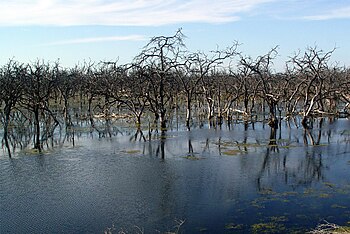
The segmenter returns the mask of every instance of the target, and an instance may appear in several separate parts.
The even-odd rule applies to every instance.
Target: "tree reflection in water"
[[[91,121],[73,117],[76,115],[69,115],[70,123],[66,128],[56,127],[56,122],[42,122],[41,125],[46,132],[41,139],[46,149],[51,149],[57,146],[70,145],[74,147],[81,137],[92,137],[96,134],[99,138],[121,136],[129,136],[129,145],[138,143],[144,146],[141,150],[142,154],[153,156],[163,159],[170,157],[185,156],[194,157],[198,153],[202,157],[211,157],[217,155],[223,156],[228,147],[233,147],[233,152],[237,152],[239,157],[248,157],[244,161],[251,161],[250,154],[258,154],[254,164],[260,163],[259,169],[251,174],[256,173],[257,190],[262,190],[271,185],[270,179],[276,175],[280,175],[286,185],[298,186],[303,185],[309,185],[314,181],[324,180],[323,172],[325,168],[323,164],[322,149],[325,145],[340,140],[332,138],[347,138],[346,134],[340,135],[331,126],[338,121],[333,119],[327,120],[323,118],[314,120],[312,124],[318,128],[291,129],[289,120],[277,129],[270,127],[264,131],[265,125],[253,122],[244,121],[243,124],[237,123],[230,123],[227,127],[221,126],[216,129],[194,128],[190,131],[183,131],[177,126],[178,131],[153,131],[149,125],[147,138],[144,131],[140,125],[135,131],[129,128],[121,128],[120,119],[102,118],[94,119],[94,125],[91,129]],[[19,112],[14,112],[13,116],[14,122],[8,137],[13,152],[20,152],[30,147],[33,143],[34,132],[28,123],[29,118]],[[269,136],[264,147],[264,140],[254,133],[264,132],[269,129]],[[250,170],[251,164],[244,162],[242,170]],[[169,141],[169,133],[177,138]],[[206,133],[197,135],[196,131],[201,131]],[[300,136],[303,140],[303,146],[299,140]],[[298,126],[294,118],[293,123]]]
[[[319,123],[319,129],[314,132],[309,129],[304,129],[303,135],[305,147],[297,147],[300,149],[295,149],[296,147],[288,145],[282,146],[283,150],[280,150],[278,140],[276,140],[276,134],[274,129],[271,129],[269,142],[264,155],[260,170],[257,177],[257,186],[259,191],[271,185],[270,177],[271,178],[278,174],[283,175],[285,184],[295,187],[302,186],[308,186],[317,181],[324,180],[323,172],[325,168],[323,164],[322,153],[322,146],[318,147],[307,147],[309,141],[312,146],[321,145],[323,120],[322,118]],[[330,142],[331,136],[330,130],[327,131],[327,142]]]
[[[31,129],[20,131],[19,127],[11,130],[12,138],[18,140],[15,159],[7,159],[5,151],[0,157],[6,158],[0,163],[9,162],[17,174],[8,177],[11,185],[18,186],[12,179],[24,171],[19,184],[24,186],[25,177],[29,173],[35,186],[48,184],[44,181],[52,181],[53,191],[47,195],[41,187],[37,190],[47,198],[53,197],[54,203],[63,197],[55,197],[58,191],[62,191],[75,198],[76,210],[93,208],[88,205],[97,202],[100,207],[109,207],[101,212],[93,213],[93,219],[103,213],[100,217],[121,220],[118,224],[133,224],[136,219],[145,230],[152,230],[154,224],[165,230],[175,218],[186,219],[185,230],[194,233],[198,225],[212,225],[210,231],[223,229],[227,223],[243,223],[243,230],[249,232],[252,224],[283,214],[289,221],[280,222],[286,224],[301,221],[294,217],[302,212],[312,217],[305,225],[313,225],[325,211],[328,217],[336,212],[345,216],[348,209],[333,211],[327,208],[336,203],[333,207],[345,207],[344,203],[348,202],[349,180],[343,176],[348,175],[347,166],[338,164],[349,161],[349,136],[347,120],[337,120],[319,119],[314,122],[314,129],[308,131],[314,140],[315,145],[311,144],[310,135],[306,134],[308,145],[303,140],[305,132],[304,128],[288,127],[288,122],[283,122],[279,129],[271,128],[261,122],[232,122],[230,127],[223,125],[217,128],[210,128],[205,125],[200,128],[192,127],[189,132],[185,125],[177,130],[157,131],[148,126],[141,126],[136,130],[125,123],[122,119],[109,121],[110,134],[101,134],[95,129],[91,129],[89,119],[81,120],[72,115],[72,126],[68,128],[57,128],[51,140],[44,144],[53,156],[45,156],[46,151],[34,157],[24,157],[21,153],[32,146]],[[99,130],[105,129],[105,121],[97,118],[94,122]],[[330,197],[323,205],[321,195]],[[332,187],[323,193],[325,183]],[[310,195],[304,194],[308,190],[317,191]],[[292,201],[295,207],[287,207]],[[64,203],[61,208],[66,212]],[[119,207],[125,203],[123,210]],[[23,151],[18,146],[22,145]]]

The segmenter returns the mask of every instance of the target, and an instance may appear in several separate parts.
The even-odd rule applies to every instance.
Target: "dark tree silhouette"
[[[23,97],[21,101],[21,105],[30,112],[34,115],[34,130],[35,134],[34,141],[34,148],[41,152],[42,148],[41,131],[41,117],[46,118],[53,118],[53,119],[57,127],[58,122],[53,114],[49,108],[49,101],[54,89],[57,85],[56,78],[50,65],[39,61],[38,61],[28,66],[28,71],[26,75],[23,80],[24,84]],[[48,138],[49,136],[44,137]]]
[[[10,120],[10,116],[12,111],[20,100],[22,96],[24,83],[22,79],[24,79],[26,72],[27,67],[24,65],[14,61],[10,60],[6,65],[1,68],[0,73],[0,81],[1,85],[0,100],[4,103],[3,107],[3,111],[4,115],[2,119],[4,128],[3,140],[8,152],[9,157],[11,157],[11,151],[8,136]]]
[[[183,40],[184,36],[180,29],[171,37],[161,36],[152,38],[139,55],[135,58],[135,62],[138,66],[143,67],[143,75],[147,80],[147,85],[148,89],[146,94],[152,111],[154,113],[156,122],[159,118],[161,129],[166,129],[167,118],[166,117],[169,103],[172,97],[170,93],[172,89],[169,85],[170,84],[169,79],[174,79],[173,75],[172,75],[175,69],[181,62],[181,56],[185,47]]]

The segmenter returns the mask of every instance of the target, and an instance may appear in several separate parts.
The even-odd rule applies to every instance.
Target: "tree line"
[[[59,62],[49,63],[38,60],[32,63],[26,64],[11,60],[0,68],[0,88],[1,120],[3,131],[2,145],[6,147],[10,157],[9,134],[12,125],[20,123],[31,127],[35,149],[41,150],[43,139],[51,137],[55,129],[63,125],[67,128],[72,127],[72,107],[77,106],[81,110],[80,114],[88,119],[93,127],[96,113],[108,120],[121,111],[130,115],[140,130],[143,116],[152,116],[153,122],[163,130],[167,129],[167,124],[174,110],[184,112],[186,125],[189,130],[194,117],[202,115],[211,123],[221,125],[225,119],[230,122],[234,114],[240,113],[247,120],[260,113],[267,113],[269,126],[277,129],[281,116],[288,118],[298,115],[302,118],[302,125],[306,128],[312,128],[311,120],[315,115],[336,115],[340,113],[347,114],[350,103],[350,69],[330,62],[334,50],[324,51],[315,47],[309,47],[304,51],[298,51],[286,61],[285,72],[275,73],[273,65],[278,53],[278,47],[273,48],[265,54],[255,58],[245,55],[239,51],[239,42],[234,42],[229,48],[213,50],[209,53],[188,51],[184,42],[185,37],[179,29],[174,35],[153,37],[131,63],[121,64],[117,62],[85,62],[72,68],[63,68]]]

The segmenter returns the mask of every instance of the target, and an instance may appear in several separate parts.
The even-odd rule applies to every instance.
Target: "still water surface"
[[[326,121],[320,129],[316,127],[306,136],[302,128],[288,128],[285,123],[277,132],[276,141],[270,139],[270,128],[260,123],[249,125],[246,130],[242,124],[237,124],[229,128],[217,129],[201,128],[185,131],[169,130],[163,135],[155,135],[153,140],[145,142],[134,139],[132,131],[109,138],[99,138],[91,134],[82,135],[76,140],[74,148],[70,142],[39,155],[24,151],[10,160],[4,154],[0,155],[0,192],[1,198],[0,233],[102,233],[109,227],[115,227],[115,233],[121,230],[136,234],[139,228],[149,233],[172,231],[179,220],[185,221],[179,230],[184,233],[248,233],[255,232],[282,233],[308,230],[324,220],[345,226],[350,220],[350,120],[342,119],[331,122]],[[310,145],[310,136],[320,140],[318,145]]]

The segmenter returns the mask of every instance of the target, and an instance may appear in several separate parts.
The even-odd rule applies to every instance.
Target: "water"
[[[284,123],[281,130],[276,133],[276,141],[270,139],[271,133],[269,127],[258,123],[245,129],[243,124],[237,124],[230,128],[216,129],[205,128],[188,131],[169,131],[162,135],[154,135],[153,140],[145,142],[134,139],[132,131],[109,138],[99,138],[93,135],[86,134],[75,140],[75,147],[69,142],[40,154],[24,151],[9,159],[4,155],[0,156],[0,192],[1,198],[0,233],[102,233],[110,227],[116,233],[121,230],[136,234],[140,230],[149,233],[175,231],[177,223],[184,221],[180,228],[181,233],[246,233],[255,232],[282,233],[309,230],[324,220],[346,226],[350,219],[350,122],[346,118],[330,122],[325,122],[321,128],[316,127],[306,136],[303,128],[290,128]],[[310,145],[310,136],[319,141],[315,146]],[[307,146],[304,141],[304,134],[308,142]]]

